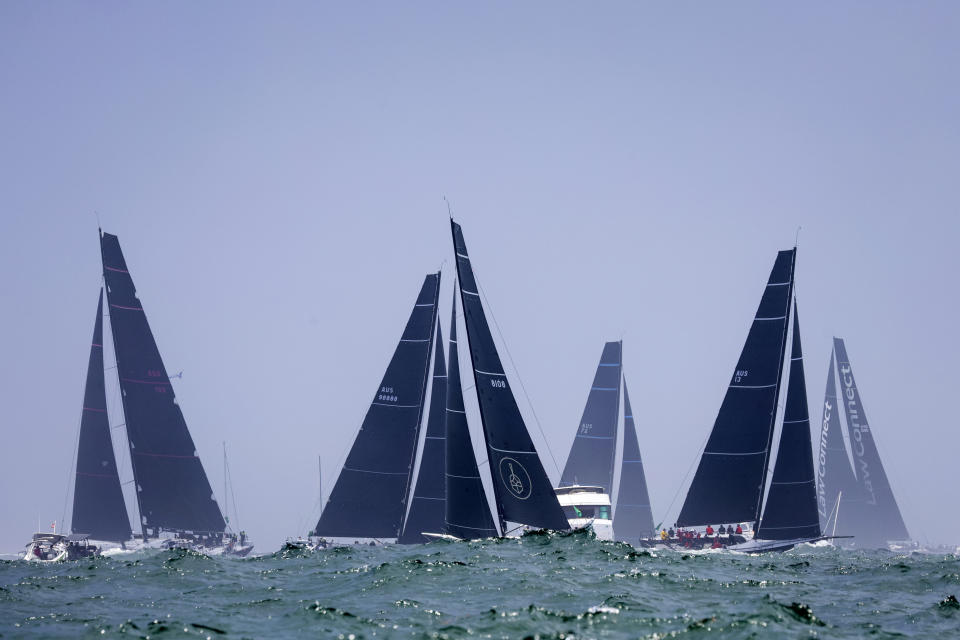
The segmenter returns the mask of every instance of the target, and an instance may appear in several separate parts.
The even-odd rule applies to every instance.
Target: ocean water
[[[0,562],[0,637],[199,638],[764,638],[960,637],[960,566],[957,555],[849,551],[807,547],[780,554],[744,556],[726,552],[649,552],[579,534],[531,534],[518,539],[408,546],[346,547],[314,552],[290,551],[250,558],[213,558],[185,551],[151,552],[51,565],[12,561]]]

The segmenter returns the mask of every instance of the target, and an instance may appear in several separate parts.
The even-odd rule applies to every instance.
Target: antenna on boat
[[[452,211],[450,203],[446,196],[444,194],[443,199],[446,204],[449,218],[452,220]]]

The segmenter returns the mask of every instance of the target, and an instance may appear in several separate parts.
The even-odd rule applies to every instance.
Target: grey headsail
[[[840,408],[836,392],[836,375],[834,353],[832,350],[831,355],[822,414],[817,471],[818,509],[822,530],[826,533],[840,535],[857,535],[852,526],[857,519],[853,515],[862,512],[860,505],[863,501],[851,467],[840,423]]]
[[[181,411],[175,399],[175,395],[116,236],[104,232],[101,236],[101,250],[117,367],[142,527],[145,535],[156,535],[161,530],[214,534],[224,532],[225,523]]]
[[[430,541],[421,534],[427,532],[439,533],[443,531],[445,519],[445,426],[447,395],[447,372],[444,360],[442,335],[438,319],[436,329],[431,399],[419,471],[407,516],[398,542],[404,544],[422,543]]]
[[[620,397],[622,343],[618,341],[605,344],[571,450],[562,474],[560,486],[596,486],[603,487],[605,494],[612,495]]]
[[[405,513],[422,419],[437,308],[440,272],[426,276],[402,335],[315,529],[316,535],[338,537],[393,538],[399,537]]]
[[[636,542],[638,538],[653,536],[655,531],[651,505],[641,457],[635,425],[625,380],[623,381],[624,395],[624,439],[620,482],[613,522],[614,538],[619,541]]]
[[[124,541],[131,538],[131,529],[123,497],[111,436],[106,404],[103,350],[103,290],[100,289],[97,314],[89,358],[79,437],[71,525],[72,532],[86,534],[95,540],[114,541]]]
[[[821,534],[817,505],[816,483],[814,471],[807,399],[797,309],[794,305],[791,360],[782,428],[774,471],[760,525],[756,532],[756,538],[770,540],[785,540],[803,538],[818,538]]]
[[[497,537],[498,533],[491,512],[478,467],[469,431],[464,405],[459,367],[456,325],[456,296],[455,292],[450,331],[449,358],[446,416],[446,507],[444,532],[462,539],[472,539]]]
[[[861,398],[856,385],[843,339],[834,337],[834,345],[850,444],[853,455],[855,473],[864,503],[863,522],[867,530],[859,526],[855,542],[858,546],[873,545],[884,546],[887,541],[909,540],[909,535],[882,464],[873,434],[865,415]]]
[[[739,359],[677,522],[681,526],[690,526],[759,520],[763,487],[768,466],[785,349],[788,314],[793,288],[795,249],[779,252]]]
[[[569,525],[527,430],[501,363],[483,308],[460,226],[450,219],[463,309],[479,406],[498,511],[501,520],[543,528],[559,530],[569,529]]]

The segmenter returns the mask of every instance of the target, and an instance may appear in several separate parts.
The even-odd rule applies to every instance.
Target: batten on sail
[[[622,367],[622,342],[616,341],[605,344],[571,450],[561,476],[560,487],[579,485],[602,487],[605,494],[612,495],[620,400],[620,382]]]
[[[446,495],[445,486],[445,428],[448,374],[444,360],[442,334],[438,318],[435,331],[434,363],[432,381],[431,399],[418,476],[409,508],[398,543],[407,544],[420,543],[430,541],[422,533],[440,531],[444,528]]]
[[[508,521],[535,527],[562,530],[568,529],[569,525],[527,430],[501,363],[483,308],[461,227],[451,219],[451,227],[462,303],[470,348],[471,359],[498,512],[502,523]]]
[[[437,311],[440,277],[440,272],[426,276],[401,338],[372,401],[344,465],[315,528],[315,535],[337,537],[395,538],[400,535],[404,519],[422,418],[424,400]]]
[[[613,532],[616,540],[631,542],[636,542],[639,538],[653,536],[655,531],[650,498],[644,472],[634,419],[625,380],[623,380],[624,404],[624,440],[620,481],[613,521]]]
[[[456,291],[452,307],[449,346],[446,413],[445,500],[444,533],[465,540],[493,537],[498,537],[498,532],[489,505],[476,460],[466,415],[461,383],[456,325]]]
[[[132,533],[124,501],[112,442],[106,402],[103,350],[103,288],[99,294],[95,325],[89,358],[78,444],[71,525],[72,533],[85,534],[91,539],[117,542],[129,540]]]
[[[769,278],[742,351],[700,462],[677,521],[680,526],[708,525],[712,523],[758,521],[776,415],[776,405],[780,387],[790,304],[792,298],[795,249],[779,252]]]
[[[179,406],[176,402],[173,389],[124,258],[117,236],[102,232],[101,251],[116,359],[137,498],[144,537],[164,530],[205,534],[223,534],[225,523]]]

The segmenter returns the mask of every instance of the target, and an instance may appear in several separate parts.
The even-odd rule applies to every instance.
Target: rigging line
[[[687,479],[695,464],[701,459],[707,443],[712,432],[712,426],[704,438],[700,448],[689,466],[678,487],[667,509],[664,513],[668,515],[670,514],[673,506],[680,492],[686,484]]]
[[[83,417],[81,410],[81,415],[78,421],[73,455],[69,469],[69,473],[66,490],[64,496],[63,510],[60,522],[63,523],[64,530],[66,530],[66,512],[70,493],[71,479],[75,480],[75,473],[79,443],[80,432],[82,427],[82,421]],[[84,396],[85,392],[86,382],[84,382]],[[71,528],[72,526],[72,515],[71,517]]]
[[[491,306],[474,268],[474,278],[479,291],[483,297],[484,302],[493,320],[502,344],[510,362],[538,428],[543,439],[545,445],[558,475],[563,475],[550,446],[549,440],[546,436],[526,389],[519,371],[513,359]]]

